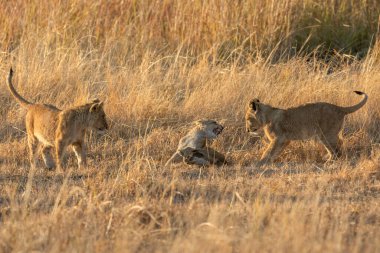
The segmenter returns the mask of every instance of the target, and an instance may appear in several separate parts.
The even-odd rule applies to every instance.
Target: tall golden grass
[[[379,7],[378,1],[289,0],[241,1],[187,1],[181,0],[143,1],[17,1],[0,2],[0,69],[4,80],[0,96],[0,252],[378,252],[380,247],[380,78],[379,47],[377,43]],[[110,130],[104,135],[88,134],[88,169],[78,170],[73,155],[68,153],[68,170],[64,176],[43,169],[42,164],[34,171],[30,168],[27,156],[24,120],[25,112],[9,94],[5,82],[10,65],[15,68],[15,86],[20,93],[31,101],[53,104],[63,109],[97,97],[105,101]],[[255,97],[274,106],[286,108],[308,102],[324,101],[342,105],[351,105],[361,100],[352,90],[362,90],[370,96],[368,102],[363,108],[346,118],[343,130],[344,158],[325,163],[323,147],[314,141],[292,143],[272,165],[259,169],[254,165],[267,144],[265,138],[252,138],[244,132],[244,112],[247,101]],[[226,129],[214,145],[225,153],[233,166],[218,168],[200,168],[183,165],[165,168],[164,163],[176,148],[179,139],[191,126],[192,121],[200,118],[213,118],[224,122]]]

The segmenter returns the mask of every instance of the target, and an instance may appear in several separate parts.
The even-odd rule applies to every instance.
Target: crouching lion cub
[[[10,91],[14,97],[23,107],[27,109],[26,120],[26,124],[30,161],[32,166],[36,166],[37,154],[39,149],[39,145],[42,144],[42,156],[45,163],[46,167],[50,169],[55,167],[54,160],[51,153],[54,148],[58,170],[62,170],[62,160],[66,147],[70,145],[75,153],[77,158],[79,167],[86,166],[86,150],[84,140],[86,129],[93,129],[99,132],[105,131],[108,127],[105,114],[103,108],[103,103],[96,99],[90,103],[70,108],[65,110],[61,110],[52,105],[42,104],[35,104],[28,101],[22,97],[15,89],[12,83],[13,70],[10,69],[8,80],[8,86]]]
[[[180,141],[177,150],[167,162],[166,166],[172,163],[184,162],[188,164],[193,164],[201,166],[207,166],[215,164],[215,165],[219,166],[226,163],[226,160],[224,155],[209,147],[206,144],[210,142],[216,138],[223,131],[224,127],[215,121],[213,120],[199,120],[194,122],[195,126],[187,135],[180,139]]]
[[[341,147],[342,141],[339,137],[339,132],[341,131],[345,115],[355,112],[359,109],[366,103],[368,97],[365,93],[358,91],[354,91],[357,95],[364,95],[363,101],[353,106],[348,107],[344,107],[322,102],[307,104],[292,108],[286,109],[275,108],[269,105],[261,103],[257,98],[250,101],[245,117],[247,132],[254,133],[263,127],[266,136],[270,140],[270,144],[262,156],[258,164],[259,166],[268,162],[272,162],[280,153],[285,146],[292,140],[302,140],[309,139],[313,137],[317,137],[325,147],[329,154],[330,158],[341,156]]]

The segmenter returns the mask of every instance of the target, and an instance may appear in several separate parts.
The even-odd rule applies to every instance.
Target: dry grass
[[[376,33],[379,8],[375,1],[233,1],[47,1],[32,1],[4,1],[0,5],[0,47],[0,72],[4,79],[0,95],[0,252],[378,252],[380,248],[380,77],[379,48],[376,44],[362,60],[342,54],[351,50],[360,58],[360,54],[367,52],[371,37]],[[24,120],[25,111],[13,100],[5,86],[5,79],[10,65],[14,66],[16,88],[25,97],[36,102],[51,103],[63,108],[82,103],[95,96],[107,101],[105,109],[110,123],[110,131],[104,136],[89,135],[88,169],[78,171],[72,153],[68,158],[68,173],[63,176],[39,167],[31,171],[27,157]],[[307,102],[325,101],[342,105],[351,105],[361,100],[352,90],[363,90],[370,96],[366,106],[346,118],[343,132],[345,156],[337,161],[324,163],[324,149],[316,142],[293,142],[273,165],[258,170],[255,165],[266,144],[266,140],[246,136],[243,119],[246,103],[254,97],[278,107],[288,107]],[[163,165],[175,149],[179,139],[194,119],[209,118],[225,121],[226,129],[214,145],[225,153],[234,166],[219,168],[200,168],[183,165],[167,169]],[[318,59],[325,49],[303,57],[328,37],[335,43],[328,46],[342,51],[332,64]]]

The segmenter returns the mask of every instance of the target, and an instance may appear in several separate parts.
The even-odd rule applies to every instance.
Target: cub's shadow
[[[281,175],[294,175],[311,173],[323,173],[331,169],[332,164],[326,163],[310,163],[310,164],[291,162],[278,162],[263,166],[258,166],[254,164],[247,166],[238,166],[240,165],[233,166],[211,167],[200,167],[190,166],[187,168],[183,168],[179,170],[179,174],[182,179],[189,180],[199,180],[206,179],[217,176],[217,177],[226,179],[233,178],[237,176],[245,176],[249,177],[253,179],[260,177],[268,178]]]
[[[291,162],[276,162],[269,165],[261,166],[261,167],[254,165],[246,167],[247,171],[248,171],[248,175],[255,177],[259,176],[262,177],[267,177],[267,178],[278,175],[296,175],[312,173],[324,173],[330,171],[330,170],[340,166],[341,163],[338,160],[333,162],[323,162],[319,163],[317,162],[313,163]]]

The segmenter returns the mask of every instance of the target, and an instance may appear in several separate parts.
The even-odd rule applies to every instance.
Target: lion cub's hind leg
[[[44,161],[45,165],[47,169],[52,169],[56,166],[55,165],[54,159],[52,155],[53,148],[52,146],[45,145],[42,149],[42,157]]]
[[[207,161],[207,156],[195,149],[190,147],[186,147],[185,149],[181,150],[177,150],[168,161],[167,160],[166,166],[172,163],[176,163],[183,162],[190,165],[194,164],[197,165],[202,166],[206,166],[210,164],[208,160]]]
[[[209,158],[206,153],[198,150],[193,149],[191,150],[186,149],[187,151],[184,155],[184,159],[185,163],[189,164],[193,164],[201,166],[208,166],[211,164]]]
[[[32,167],[35,167],[37,163],[38,158],[38,154],[39,144],[38,139],[32,135],[29,135],[28,133],[28,139],[29,157],[30,163]]]
[[[210,165],[210,161],[209,161],[207,156],[199,151],[194,149],[191,153],[184,156],[184,160],[186,164],[193,164],[201,166],[208,166]]]
[[[27,113],[25,122],[26,124],[27,138],[29,153],[29,158],[31,166],[34,167],[36,166],[38,157],[39,142],[38,140],[34,134],[34,127],[33,120],[33,116],[31,113]]]
[[[328,160],[334,159],[338,158],[342,156],[342,151],[341,149],[342,145],[342,141],[338,135],[332,135],[328,136],[324,136],[320,138],[320,139],[328,153]]]
[[[206,166],[210,165],[207,155],[204,154],[195,149],[188,147],[187,148],[175,152],[170,159],[166,162],[165,166],[170,165],[168,164],[175,163],[184,162],[191,165],[193,164],[201,166]]]
[[[339,134],[342,128],[344,119],[344,115],[339,118],[339,116],[334,123],[329,125],[321,125],[320,127],[319,138],[322,143],[324,146],[328,153],[328,160],[334,159],[338,158],[342,156],[342,144],[343,142],[339,136]]]

